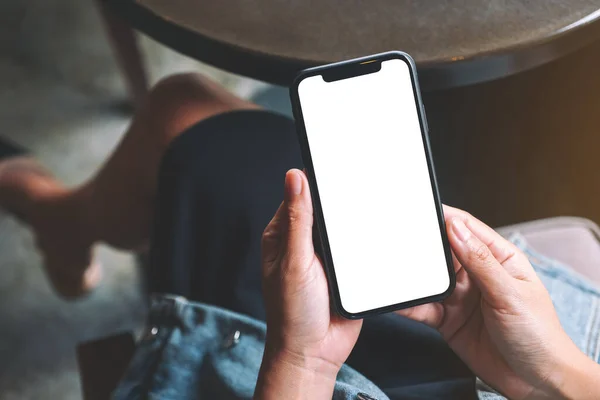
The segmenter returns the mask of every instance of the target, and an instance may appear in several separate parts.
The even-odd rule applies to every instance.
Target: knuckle
[[[290,205],[288,211],[288,216],[289,222],[291,227],[294,227],[304,225],[309,225],[312,220],[312,215],[303,207],[295,205]]]
[[[473,259],[479,262],[483,262],[488,260],[490,253],[490,252],[487,246],[483,243],[478,241],[478,242],[473,243],[473,241],[470,246]]]
[[[269,225],[265,229],[262,234],[261,241],[261,242],[264,246],[265,243],[271,243],[278,240],[279,238],[279,233]]]
[[[272,229],[270,225],[268,225],[264,230],[262,234],[262,242],[267,241],[274,238],[275,234],[274,230]]]
[[[263,232],[261,239],[261,258],[263,263],[263,267],[272,266],[276,261],[279,256],[279,247],[282,239],[280,233],[275,229],[268,225]]]
[[[465,224],[472,223],[477,220],[476,219],[471,213],[470,213],[466,211],[462,211],[461,219],[462,219]]]
[[[502,264],[511,263],[520,266],[522,266],[529,263],[529,262],[525,254],[519,249],[515,246],[511,242],[509,247],[507,245],[506,256]]]

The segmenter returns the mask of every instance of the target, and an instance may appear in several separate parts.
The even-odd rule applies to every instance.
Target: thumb
[[[465,223],[459,218],[452,218],[448,233],[448,237],[453,251],[457,259],[480,290],[482,295],[489,303],[498,305],[499,300],[505,299],[513,287],[512,283],[513,279],[506,270],[494,256],[488,246],[472,233]]]
[[[287,244],[287,254],[290,260],[299,261],[304,261],[304,259],[312,259],[314,252],[312,237],[313,215],[313,211],[308,183],[304,173],[295,169],[293,169],[287,172],[285,179],[285,194],[284,207],[287,212],[288,221]]]

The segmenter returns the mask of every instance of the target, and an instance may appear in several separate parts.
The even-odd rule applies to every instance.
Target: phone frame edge
[[[327,278],[331,301],[337,313],[348,319],[358,319],[434,302],[440,302],[447,298],[453,291],[456,285],[456,279],[450,247],[447,236],[445,220],[432,158],[427,123],[419,86],[415,62],[410,55],[401,51],[390,51],[381,53],[311,68],[303,70],[297,75],[289,89],[292,107],[301,154],[310,188],[315,220],[320,241],[323,265]],[[298,88],[301,82],[308,77],[318,75],[327,70],[372,60],[385,61],[392,59],[401,59],[408,64],[417,110],[432,189],[450,282],[448,288],[442,293],[422,298],[356,313],[348,312],[343,308],[333,264],[332,257],[313,165],[298,92]]]

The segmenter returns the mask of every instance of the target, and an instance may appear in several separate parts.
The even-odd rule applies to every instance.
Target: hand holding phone
[[[356,343],[363,321],[345,319],[331,312],[327,282],[323,266],[314,251],[312,234],[313,212],[309,186],[304,173],[298,170],[291,170],[286,174],[284,201],[265,230],[262,241],[262,260],[263,294],[265,301],[267,328],[267,339],[255,399],[278,398],[331,398],[337,374]],[[269,393],[276,393],[272,398]]]
[[[422,322],[438,330],[454,351],[478,376],[510,398],[521,398],[538,395],[545,398],[598,398],[595,383],[600,375],[600,366],[580,351],[562,329],[548,293],[525,256],[513,245],[484,224],[461,210],[445,207],[450,242],[456,258],[457,288],[444,302],[425,304],[399,311],[400,315]],[[263,281],[268,331],[263,362],[257,386],[256,398],[294,398],[300,393],[317,398],[329,398],[339,369],[350,353],[358,337],[362,321],[345,319],[331,312],[326,279],[322,265],[313,248],[312,230],[313,222],[309,188],[304,174],[296,169],[286,175],[285,200],[266,229],[263,239]],[[300,387],[292,382],[310,382]]]
[[[464,211],[445,206],[444,210],[447,223],[449,240],[454,254],[457,284],[451,296],[441,303],[420,305],[416,307],[397,311],[398,314],[426,324],[438,330],[451,348],[467,365],[475,375],[507,397],[513,399],[534,398],[555,399],[562,398],[585,399],[598,399],[600,394],[597,383],[600,378],[600,366],[578,349],[562,327],[553,305],[552,299],[527,258],[518,248],[491,228]]]
[[[547,292],[526,257],[513,245],[484,224],[461,210],[445,207],[450,242],[456,258],[457,286],[452,295],[440,303],[431,303],[397,311],[400,315],[422,322],[438,330],[454,351],[478,377],[510,398],[538,397],[543,398],[598,398],[596,381],[600,375],[600,366],[577,348],[562,328]],[[303,173],[297,170],[288,172],[286,179],[285,200],[266,230],[263,239],[263,281],[268,331],[264,355],[255,398],[293,398],[301,394],[319,398],[330,398],[337,372],[350,353],[358,337],[362,321],[345,319],[331,312],[326,279],[321,262],[314,252],[312,237],[312,209],[308,184]],[[310,382],[300,387],[292,382]]]

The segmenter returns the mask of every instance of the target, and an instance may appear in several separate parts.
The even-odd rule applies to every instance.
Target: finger
[[[446,219],[460,218],[464,224],[468,226],[472,233],[477,236],[480,240],[486,244],[496,259],[502,264],[504,260],[511,258],[513,253],[510,243],[490,227],[468,213],[462,210],[448,206],[444,206],[444,214]],[[503,246],[501,242],[509,243],[510,246]]]
[[[444,309],[442,303],[429,303],[401,310],[395,311],[396,314],[427,325],[432,328],[438,329],[440,326],[444,316]]]
[[[287,215],[287,236],[286,251],[290,260],[301,261],[305,259],[313,259],[314,252],[312,236],[313,218],[313,212],[309,187],[304,173],[298,170],[292,169],[286,174],[284,207]]]
[[[462,266],[456,257],[453,251],[451,254],[455,274],[457,274],[462,270]]]
[[[468,274],[478,287],[486,300],[492,301],[508,291],[512,288],[513,279],[505,269],[494,256],[489,248],[474,234],[470,231],[461,218],[454,218],[451,220],[448,229],[448,238],[453,251],[457,259]]]
[[[512,243],[499,234],[493,229],[465,211],[459,209],[444,205],[444,215],[447,221],[457,218],[461,219],[471,232],[488,247],[491,252],[498,262],[514,277],[520,279],[528,279],[535,276],[535,271],[531,267],[525,255]]]
[[[474,281],[468,274],[467,270],[461,267],[456,276],[456,283],[455,288],[451,296],[446,299],[443,303],[444,307],[444,317],[438,328],[445,338],[450,338],[465,324],[472,315],[473,311],[480,306],[481,292]]]
[[[453,252],[452,253],[452,257],[456,278],[456,287],[452,295],[442,303],[431,303],[396,311],[394,312],[399,315],[425,324],[436,329],[440,329],[443,322],[446,321],[445,314],[448,306],[452,307],[456,300],[457,295],[467,287],[468,283],[465,281],[468,281],[467,274],[463,269]],[[458,297],[464,297],[462,294]]]
[[[280,253],[281,247],[283,240],[286,222],[287,222],[287,217],[284,206],[284,203],[281,203],[273,217],[265,229],[262,236],[261,245],[262,264],[265,268],[276,260]]]

